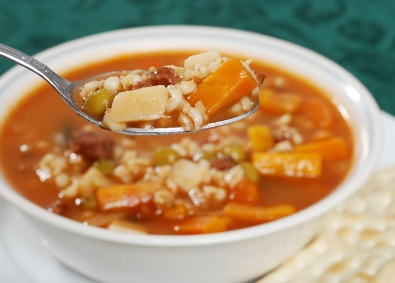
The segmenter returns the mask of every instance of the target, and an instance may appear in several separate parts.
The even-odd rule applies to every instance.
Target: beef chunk
[[[111,136],[105,133],[96,132],[92,131],[78,131],[72,134],[72,138],[73,150],[81,155],[88,160],[93,161],[101,159],[111,159],[113,156],[113,150],[114,142]]]
[[[153,86],[156,85],[165,85],[163,86],[173,85],[179,83],[181,79],[175,72],[173,68],[165,67],[161,67],[154,71],[150,76],[150,81]]]
[[[141,82],[137,82],[132,85],[131,90],[134,90],[146,87],[149,87],[153,85],[148,81],[143,81]]]
[[[222,157],[211,160],[210,164],[212,168],[219,170],[228,170],[237,164],[236,163],[230,156],[224,156]]]
[[[256,75],[258,82],[258,83],[260,87],[263,83],[266,77],[266,74],[261,72],[262,73],[257,73]]]

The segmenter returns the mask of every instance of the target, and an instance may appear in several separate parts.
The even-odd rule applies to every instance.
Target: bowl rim
[[[346,199],[358,189],[371,173],[378,159],[382,142],[382,131],[378,105],[368,90],[350,73],[336,63],[313,51],[287,41],[270,36],[253,32],[229,28],[206,26],[172,25],[161,25],[114,30],[83,37],[69,41],[45,50],[35,55],[35,58],[45,62],[54,58],[66,50],[75,49],[85,45],[108,40],[113,40],[127,36],[165,34],[190,33],[198,36],[215,35],[241,38],[278,47],[311,61],[315,61],[322,67],[336,74],[357,90],[363,101],[365,110],[372,114],[369,121],[375,139],[370,140],[369,153],[365,158],[363,166],[359,169],[358,176],[350,176],[339,188],[347,186],[352,188],[335,190],[322,200],[294,214],[275,221],[242,229],[204,235],[156,235],[119,233],[105,229],[90,226],[53,214],[29,201],[12,189],[8,187],[6,183],[0,182],[0,196],[15,206],[24,213],[62,230],[69,231],[73,233],[106,241],[144,246],[177,247],[211,245],[242,241],[274,233],[280,230],[287,229],[308,221],[324,214]],[[0,77],[0,90],[13,81],[25,70],[18,66],[15,66]]]

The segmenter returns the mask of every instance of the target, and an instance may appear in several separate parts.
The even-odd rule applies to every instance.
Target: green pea
[[[216,158],[217,157],[216,153],[212,152],[205,152],[200,156],[199,156],[198,160],[203,160],[210,161]]]
[[[180,158],[180,156],[178,152],[177,152],[173,149],[169,147],[160,147],[162,148],[158,148],[154,153],[153,158],[154,164],[159,166],[171,164]]]
[[[95,197],[89,197],[91,198],[86,198],[82,200],[82,206],[86,209],[95,209],[97,206],[97,201]]]
[[[223,152],[228,155],[236,162],[240,162],[246,159],[246,153],[242,146],[237,144],[232,144],[224,147]]]
[[[256,183],[259,179],[259,174],[258,172],[252,163],[245,161],[240,163],[239,164],[239,165],[244,171],[246,178],[251,181]]]
[[[101,89],[93,93],[88,96],[84,103],[84,111],[91,116],[95,118],[101,118],[104,114],[107,108],[111,106],[113,100],[113,96],[112,93],[104,89]]]
[[[102,173],[107,174],[111,174],[116,166],[115,161],[114,161],[110,159],[100,159],[94,162],[94,166],[102,172]]]

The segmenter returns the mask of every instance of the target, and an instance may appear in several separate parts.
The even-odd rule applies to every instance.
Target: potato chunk
[[[202,164],[197,164],[191,161],[184,159],[182,159],[176,162],[175,162],[168,177],[167,181],[169,186],[178,188],[187,193],[193,188],[198,186],[203,183],[205,179],[209,174],[209,167]]]
[[[168,97],[168,92],[165,86],[160,85],[142,88],[130,91],[125,91],[117,94],[115,97],[111,108],[106,111],[106,119],[119,123],[125,122],[146,121],[156,120],[162,117],[164,113]]]

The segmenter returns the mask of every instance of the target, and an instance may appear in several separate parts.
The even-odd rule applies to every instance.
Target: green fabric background
[[[395,115],[395,0],[389,0],[228,0],[199,0],[195,1],[159,0],[113,0],[109,1],[93,0],[11,0],[0,0],[0,42],[12,46],[29,54],[34,54],[45,49],[69,40],[100,32],[123,28],[153,25],[173,24],[204,25],[227,27],[257,32],[287,40],[311,49],[335,61],[356,76],[372,93],[383,110]],[[10,61],[0,58],[0,75],[14,65]]]

